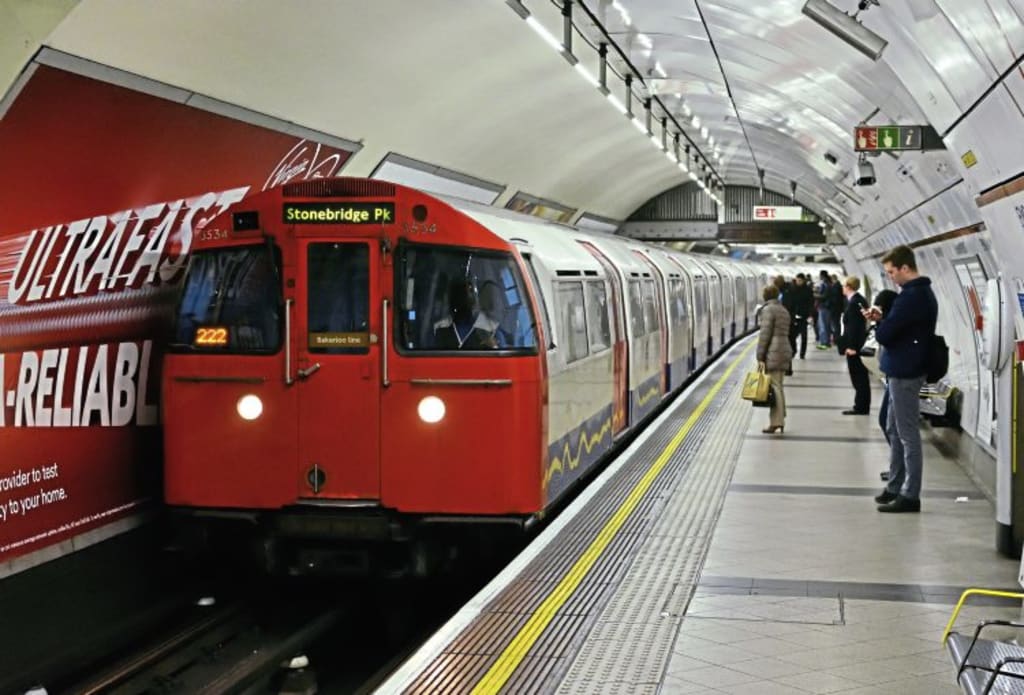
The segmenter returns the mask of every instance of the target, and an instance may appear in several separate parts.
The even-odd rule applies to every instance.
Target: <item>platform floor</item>
[[[878,473],[887,467],[888,447],[877,425],[878,390],[870,417],[841,415],[853,402],[845,362],[832,351],[809,351],[785,386],[789,413],[783,437],[763,435],[769,415],[738,398],[738,381],[754,363],[749,338],[731,350],[697,386],[667,411],[656,432],[619,471],[609,470],[572,507],[598,509],[582,520],[558,521],[529,557],[521,558],[458,615],[380,692],[733,693],[737,694],[814,693],[957,693],[954,672],[939,639],[960,592],[969,585],[1015,590],[1019,564],[996,553],[994,508],[924,427],[925,473],[921,514],[878,514],[873,498],[882,488]],[[982,617],[1019,618],[1021,607],[1007,604],[966,608],[958,625],[969,626]],[[633,498],[648,479],[642,502]]]
[[[971,586],[1015,588],[1019,564],[996,553],[994,509],[957,464],[931,442],[927,426],[923,432],[925,467],[921,514],[878,514],[872,497],[881,490],[878,472],[888,467],[888,446],[876,423],[880,391],[874,392],[871,417],[843,416],[840,411],[852,405],[852,391],[843,361],[831,351],[813,351],[797,362],[786,392],[789,412],[785,434],[780,439],[759,433],[768,418],[755,412],[744,432],[744,442],[697,588],[678,633],[660,692],[668,693],[816,693],[928,695],[958,692],[949,660],[939,641],[961,588]],[[1019,617],[1020,609],[986,607],[965,610],[958,624],[971,625],[983,616]]]

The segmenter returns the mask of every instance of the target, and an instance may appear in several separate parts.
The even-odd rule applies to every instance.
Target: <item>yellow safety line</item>
[[[976,594],[979,595],[1024,599],[1024,593],[991,590],[971,588],[964,591],[959,600],[943,634],[941,642],[945,644],[963,604],[968,596]]]
[[[757,342],[753,340],[733,362],[683,424],[640,481],[636,484],[622,504],[602,529],[592,543],[519,631],[472,691],[474,695],[497,693],[505,684],[552,620],[579,585],[613,539],[654,481],[735,369],[749,354]]]

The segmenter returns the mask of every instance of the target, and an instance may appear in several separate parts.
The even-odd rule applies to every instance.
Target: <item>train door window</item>
[[[686,318],[686,299],[685,284],[683,280],[679,279],[674,279],[670,281],[670,314],[671,322],[676,325],[684,323]]]
[[[541,284],[540,284],[533,261],[532,256],[527,254],[522,254],[539,303],[540,312],[543,323],[545,335],[548,337],[548,349],[553,349],[555,346],[555,339],[551,329],[548,311]]]
[[[642,284],[642,296],[644,320],[648,332],[659,330],[660,326],[660,322],[658,316],[658,306],[655,291],[655,284],[653,280],[646,279]]]
[[[591,353],[595,353],[608,349],[611,344],[609,317],[609,311],[607,303],[607,294],[605,284],[601,282],[586,282],[587,322],[589,329],[589,342]]]
[[[588,353],[588,344],[586,314],[585,308],[583,284],[579,282],[558,282],[556,286],[556,300],[559,308],[561,328],[564,338],[563,345],[566,349],[566,362],[570,363],[586,357]]]
[[[344,354],[366,354],[369,349],[369,251],[366,243],[313,243],[308,246],[307,257],[308,280],[307,317],[308,348],[310,353]]]
[[[630,310],[630,321],[632,333],[634,338],[645,335],[647,331],[645,328],[643,299],[642,297],[641,284],[639,280],[630,280],[628,287]]]
[[[175,319],[174,342],[169,346],[171,350],[206,350],[226,353],[266,353],[278,351],[281,341],[281,322],[282,310],[279,250],[270,244],[255,245],[207,250],[194,253],[191,258]]]
[[[443,246],[410,244],[402,242],[396,255],[396,342],[399,349],[405,351],[452,351],[512,354],[536,351],[537,341],[533,312],[525,300],[528,295],[513,257],[509,253]]]

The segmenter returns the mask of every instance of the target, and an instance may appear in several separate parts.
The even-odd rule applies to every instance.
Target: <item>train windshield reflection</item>
[[[234,353],[261,353],[274,352],[280,347],[281,299],[276,250],[266,244],[195,252],[192,256],[177,311],[172,349],[206,349]]]

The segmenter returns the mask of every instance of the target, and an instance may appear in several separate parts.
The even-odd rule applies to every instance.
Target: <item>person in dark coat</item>
[[[843,288],[846,304],[842,318],[842,334],[839,341],[840,353],[845,355],[852,385],[855,391],[853,408],[843,411],[843,415],[868,415],[870,410],[871,394],[868,370],[864,365],[860,355],[860,350],[864,345],[867,335],[867,324],[864,314],[868,307],[866,300],[859,292],[860,284],[859,278],[852,276],[846,278]]]
[[[826,300],[828,304],[831,324],[831,331],[834,342],[838,342],[840,334],[840,324],[842,312],[844,308],[844,301],[842,287],[837,276],[833,274],[830,277],[830,283],[827,290],[826,296]]]
[[[876,308],[869,309],[865,318],[881,320],[876,329],[876,337],[883,350],[879,366],[887,377],[890,402],[887,425],[890,441],[890,478],[884,491],[875,498],[880,512],[919,512],[923,465],[923,456],[919,426],[920,413],[919,392],[925,381],[927,349],[936,327],[938,306],[929,278],[918,273],[913,250],[907,246],[898,246],[882,258],[883,266],[890,279],[902,288],[884,319]]]
[[[794,359],[798,353],[801,359],[805,359],[807,343],[807,325],[813,311],[813,292],[803,273],[798,273],[794,282],[783,298],[782,303],[792,317],[789,339],[793,351]],[[798,337],[800,344],[799,352],[797,348]]]

